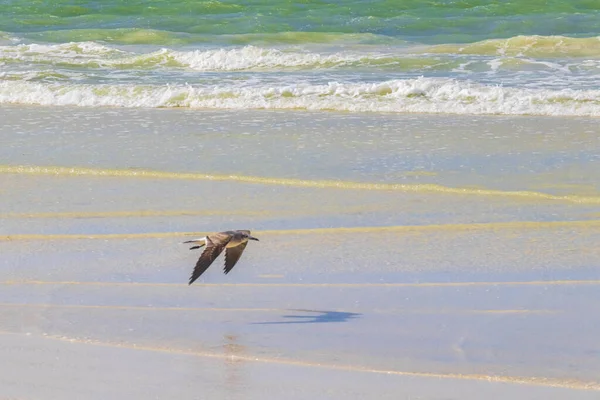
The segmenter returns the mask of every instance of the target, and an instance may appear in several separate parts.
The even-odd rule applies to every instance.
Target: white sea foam
[[[240,48],[211,50],[207,51],[199,51],[183,52],[163,50],[165,56],[172,58],[182,65],[198,71],[229,71],[259,69],[289,68],[330,66],[338,66],[356,63],[361,61],[376,60],[389,56],[385,54],[354,54],[348,53],[324,54],[305,52],[287,52],[275,49],[268,49],[252,46],[247,46]]]
[[[128,67],[133,68],[142,66],[149,67],[153,65],[182,67],[197,71],[229,71],[292,68],[312,68],[341,66],[361,62],[378,62],[389,57],[389,54],[340,52],[332,54],[324,54],[305,51],[289,51],[251,46],[205,50],[177,51],[166,49],[145,53],[128,52],[91,42],[57,44],[56,45],[36,44],[22,44],[10,46],[0,46],[0,59],[9,59],[13,61],[70,64],[109,67]]]
[[[67,43],[54,45],[50,44],[21,44],[6,46],[0,46],[0,58],[7,58],[19,61],[53,60],[58,61],[62,60],[66,62],[72,61],[75,59],[93,59],[113,55],[124,54],[120,50],[106,46],[93,42],[71,42]]]
[[[0,81],[0,104],[15,103],[45,105],[141,107],[176,107],[222,109],[295,109],[339,111],[476,114],[591,116],[600,116],[600,90],[559,90],[512,88],[482,85],[476,83],[445,78],[418,78],[420,79],[392,80],[376,84],[356,83],[358,84],[332,82],[325,85],[298,84],[275,86],[235,86],[145,85],[114,85],[52,84],[16,81]]]
[[[308,70],[337,69],[341,68],[362,70],[428,73],[433,70],[460,73],[479,73],[486,70],[494,73],[523,70],[528,71],[537,70],[570,75],[572,72],[597,73],[599,67],[584,60],[575,62],[569,59],[559,59],[552,61],[523,57],[505,56],[501,57],[464,54],[438,54],[422,53],[423,49],[402,47],[391,51],[387,48],[372,48],[368,51],[349,50],[330,52],[299,50],[295,48],[280,49],[251,46],[182,51],[163,48],[155,51],[150,51],[146,48],[127,48],[133,51],[126,51],[93,42],[72,42],[61,44],[24,44],[0,46],[0,62],[10,62],[13,68],[28,68],[32,64],[52,65],[57,68],[73,66],[79,69],[83,67],[93,70],[104,69],[107,74],[116,70],[142,70],[146,71],[174,69],[201,72],[226,72],[239,71],[286,72],[298,70]]]

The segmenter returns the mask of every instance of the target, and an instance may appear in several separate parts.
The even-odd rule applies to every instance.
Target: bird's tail
[[[197,249],[205,246],[206,244],[206,238],[199,238],[201,239],[196,239],[183,242],[184,243],[194,243],[198,244],[198,245],[191,247],[190,250]]]
[[[202,242],[206,243],[207,238],[205,237],[201,238],[200,238],[189,240],[182,243],[202,243]]]

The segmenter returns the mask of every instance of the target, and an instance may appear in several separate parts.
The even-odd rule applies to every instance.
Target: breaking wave
[[[173,107],[219,109],[288,109],[365,112],[421,113],[474,114],[530,115],[583,116],[600,116],[600,90],[592,90],[516,88],[486,85],[447,78],[419,78],[415,79],[391,80],[379,83],[331,83],[320,85],[305,83],[277,86],[232,84],[219,86],[111,84],[96,84],[50,83],[9,80],[0,81],[0,104],[14,104],[82,106],[147,107]]]
[[[0,63],[45,64],[61,67],[107,68],[112,69],[148,69],[166,67],[186,68],[195,71],[232,71],[314,69],[347,67],[366,68],[372,67],[413,71],[443,70],[450,71],[475,62],[486,64],[488,70],[498,66],[512,68],[526,64],[553,68],[578,70],[581,63],[598,61],[600,57],[600,38],[579,38],[522,36],[506,39],[497,39],[461,45],[455,45],[375,47],[361,47],[354,50],[322,51],[311,51],[294,47],[280,48],[250,45],[209,49],[176,50],[167,48],[155,48],[149,51],[130,51],[90,41],[58,44],[16,44],[0,46]],[[588,60],[573,61],[573,57],[584,57]]]

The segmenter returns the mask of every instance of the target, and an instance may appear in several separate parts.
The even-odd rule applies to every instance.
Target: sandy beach
[[[244,112],[183,110],[3,106],[0,110],[0,197],[0,279],[1,291],[0,399],[250,398],[371,398],[444,400],[497,399],[596,399],[600,394],[598,295],[600,253],[598,131],[596,120],[584,118],[367,114],[249,111]],[[216,264],[192,287],[186,282],[199,254],[180,243],[194,236],[225,229],[250,229],[261,241],[250,245],[229,276]]]

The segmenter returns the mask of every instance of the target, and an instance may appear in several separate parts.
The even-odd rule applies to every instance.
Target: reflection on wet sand
[[[224,334],[222,348],[225,356],[224,361],[225,376],[224,381],[224,391],[229,395],[227,398],[232,399],[237,397],[242,394],[243,386],[243,373],[242,369],[244,364],[248,362],[246,358],[247,354],[246,347],[238,343],[238,336],[233,334]]]

